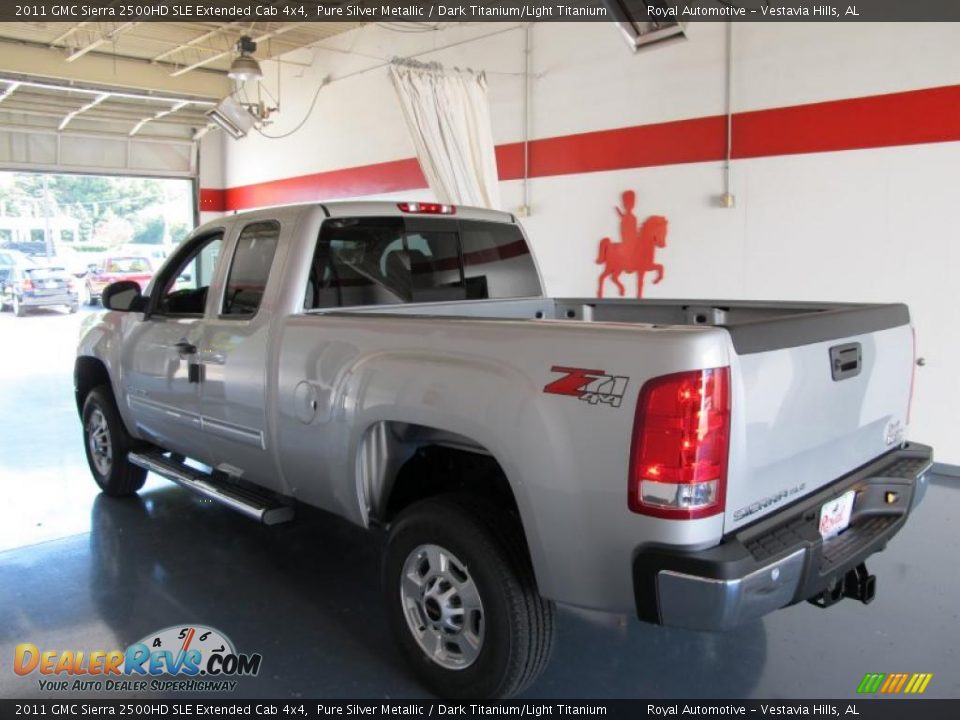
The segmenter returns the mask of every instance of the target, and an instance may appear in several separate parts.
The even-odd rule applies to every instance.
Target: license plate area
[[[825,503],[821,507],[819,522],[819,530],[821,537],[825,540],[836,536],[849,526],[856,497],[856,490],[849,490],[842,495]]]

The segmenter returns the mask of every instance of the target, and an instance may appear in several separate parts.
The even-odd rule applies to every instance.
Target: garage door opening
[[[82,444],[56,440],[76,435],[77,415],[72,403],[73,360],[81,326],[100,312],[99,297],[103,287],[113,281],[131,279],[145,286],[171,250],[195,225],[194,183],[188,179],[44,173],[13,171],[0,173],[0,332],[9,351],[0,362],[0,415],[5,429],[0,447],[0,477],[10,492],[11,511],[0,534],[0,549],[89,532],[90,515],[74,511],[89,504],[95,489],[68,479],[83,470],[85,464]],[[43,508],[36,503],[36,497],[48,498]]]
[[[146,258],[153,271],[172,249],[195,225],[193,181],[181,179],[17,172],[0,172],[0,249],[19,258],[47,266],[61,266],[77,277],[83,277],[92,267],[101,265],[107,256],[126,255]]]

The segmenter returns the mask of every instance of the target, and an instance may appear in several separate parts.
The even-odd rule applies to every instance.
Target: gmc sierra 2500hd
[[[151,471],[266,523],[287,522],[301,503],[336,513],[359,525],[389,530],[381,577],[389,622],[413,668],[436,693],[453,697],[508,696],[526,687],[546,665],[553,640],[554,602],[619,613],[631,609],[647,622],[720,631],[806,599],[827,606],[845,597],[871,601],[876,584],[863,562],[899,531],[923,494],[933,451],[905,439],[913,379],[914,339],[905,305],[606,300],[544,297],[536,264],[519,225],[506,213],[427,203],[346,202],[275,208],[215,220],[193,231],[142,293],[135,283],[119,282],[103,290],[105,313],[91,318],[79,346],[74,383],[91,472],[106,495],[132,495]]]

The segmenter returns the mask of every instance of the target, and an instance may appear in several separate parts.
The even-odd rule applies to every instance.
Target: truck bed
[[[412,305],[384,305],[343,309],[311,310],[308,314],[396,314],[412,317],[434,316],[492,320],[558,320],[603,323],[628,323],[655,327],[674,326],[709,326],[725,328],[730,334],[736,352],[741,355],[819,342],[901,326],[909,323],[909,312],[904,304],[810,303],[715,300],[656,300],[569,298],[525,298],[517,299],[423,303]]]
[[[526,376],[541,378],[552,365],[613,368],[642,381],[668,355],[679,368],[709,345],[716,348],[715,363],[731,365],[735,400],[724,532],[729,532],[756,521],[788,502],[800,499],[903,441],[910,390],[911,334],[908,308],[901,304],[795,303],[694,300],[628,300],[581,298],[533,298],[429,303],[315,311],[344,320],[361,315],[369,317],[378,333],[387,332],[401,317],[415,325],[432,318],[455,321],[428,325],[436,342],[463,346],[461,320],[490,339],[473,351],[479,359],[508,342],[516,354],[510,360]],[[630,351],[614,350],[613,336],[628,344]],[[667,335],[682,348],[667,351]],[[393,318],[388,327],[374,318]],[[543,353],[529,352],[541,342]],[[608,347],[601,358],[596,347]],[[518,320],[529,328],[517,331]],[[402,335],[393,341],[402,346]]]

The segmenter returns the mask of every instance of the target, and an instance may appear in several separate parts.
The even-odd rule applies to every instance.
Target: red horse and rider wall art
[[[619,278],[621,273],[637,273],[637,298],[643,298],[645,273],[654,271],[658,274],[652,283],[657,284],[664,278],[664,266],[655,261],[656,249],[666,247],[667,219],[660,215],[649,216],[640,227],[633,211],[636,199],[634,191],[628,190],[622,193],[623,208],[616,207],[615,209],[620,218],[620,243],[613,243],[608,236],[600,241],[597,264],[606,264],[599,278],[598,297],[604,298],[604,283],[609,276],[618,289],[621,296],[625,295],[625,288]]]

